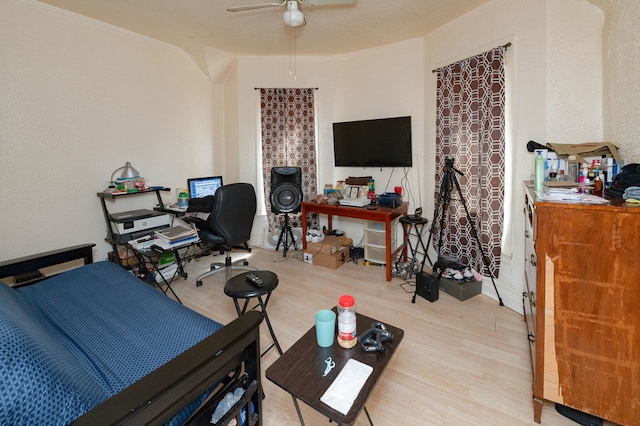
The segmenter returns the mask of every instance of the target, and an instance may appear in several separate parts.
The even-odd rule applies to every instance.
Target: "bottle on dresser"
[[[575,155],[570,155],[568,158],[566,167],[568,171],[568,178],[567,180],[574,182],[578,182],[579,174],[579,166]]]

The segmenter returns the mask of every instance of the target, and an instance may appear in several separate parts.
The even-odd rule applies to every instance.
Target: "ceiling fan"
[[[298,4],[299,3],[308,6],[344,5],[354,4],[357,0],[284,0],[279,3],[267,3],[233,7],[226,8],[228,12],[234,12],[273,7],[281,7],[286,6],[287,10],[283,14],[285,24],[292,27],[298,27],[303,25],[306,23],[305,18]]]

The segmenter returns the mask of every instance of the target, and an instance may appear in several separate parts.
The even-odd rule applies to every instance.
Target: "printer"
[[[111,214],[111,226],[116,238],[122,241],[127,241],[151,234],[155,231],[169,227],[171,223],[171,219],[169,214],[146,209],[135,210]]]

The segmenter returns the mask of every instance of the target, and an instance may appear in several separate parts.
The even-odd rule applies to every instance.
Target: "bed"
[[[240,387],[245,390],[243,396],[217,424],[225,424],[234,417],[240,425],[262,424],[260,387],[259,325],[263,319],[260,313],[252,311],[224,326],[181,305],[112,262],[92,262],[92,243],[0,263],[0,279],[21,275],[54,265],[80,259],[81,266],[29,285],[18,286],[0,285],[0,424],[207,424],[220,399],[228,392]]]

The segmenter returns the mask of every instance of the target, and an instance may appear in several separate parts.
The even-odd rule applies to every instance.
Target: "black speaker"
[[[438,300],[439,294],[438,277],[426,272],[418,272],[416,275],[416,293],[430,302],[434,302]]]
[[[271,192],[270,196],[271,210],[274,213],[296,213],[301,211],[301,204],[303,196],[301,182],[301,167],[273,167],[271,170]]]

